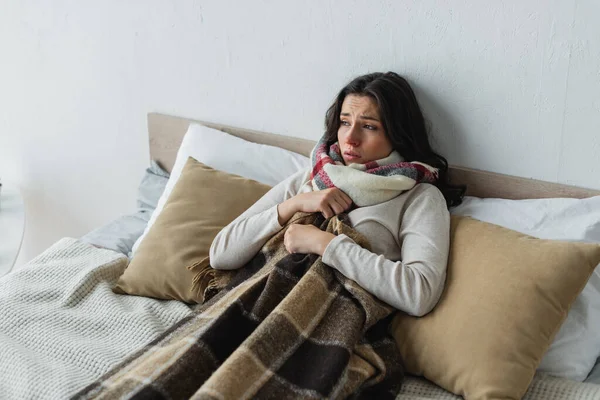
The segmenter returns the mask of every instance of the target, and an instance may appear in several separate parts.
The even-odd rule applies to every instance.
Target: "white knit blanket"
[[[113,294],[111,287],[126,267],[127,258],[113,251],[99,249],[74,239],[66,238],[59,241],[24,267],[0,279],[0,399],[62,399],[68,397],[98,378],[126,356],[148,343],[172,324],[190,313],[189,307],[178,301],[162,301],[141,297]]]

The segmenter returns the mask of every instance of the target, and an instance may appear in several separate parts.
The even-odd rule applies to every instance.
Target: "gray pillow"
[[[600,386],[600,357],[597,361],[597,362],[586,379],[585,382],[599,384]]]
[[[138,188],[137,201],[137,211],[131,214],[121,216],[105,225],[94,230],[83,236],[80,240],[98,247],[110,249],[124,254],[129,256],[134,243],[142,234],[151,216],[157,205],[158,201],[164,190],[169,178],[169,173],[163,170],[153,159],[149,168],[147,168]]]
[[[137,205],[139,209],[150,210],[153,212],[156,207],[161,196],[165,188],[170,175],[158,165],[156,161],[152,160],[151,165],[146,171],[140,183],[138,190]]]

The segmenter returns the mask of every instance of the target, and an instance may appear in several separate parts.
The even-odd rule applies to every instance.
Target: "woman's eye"
[[[371,125],[365,125],[365,128],[371,130],[376,130],[377,128],[375,126]]]
[[[341,121],[341,125],[349,126],[350,125],[348,121],[342,120]]]

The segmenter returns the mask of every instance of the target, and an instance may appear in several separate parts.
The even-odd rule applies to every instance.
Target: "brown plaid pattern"
[[[211,279],[210,291],[216,294],[199,307],[198,312],[173,326],[156,340],[77,394],[74,398],[193,399],[296,399],[395,398],[400,389],[403,376],[402,365],[394,340],[386,333],[394,309],[375,298],[355,283],[321,261],[317,255],[289,254],[283,244],[284,229],[267,242],[263,248],[244,268],[234,271],[215,271],[204,275]],[[325,221],[321,215],[298,213],[289,223],[312,224],[335,234],[344,233],[364,247],[368,247],[366,240],[336,217]]]

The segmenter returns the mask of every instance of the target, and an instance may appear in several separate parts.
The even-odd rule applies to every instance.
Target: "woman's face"
[[[340,117],[340,125],[337,135],[341,153],[346,165],[353,163],[358,163],[362,164],[387,157],[392,152],[393,147],[384,130],[381,121],[379,110],[374,100],[370,96],[347,95],[343,102]]]

